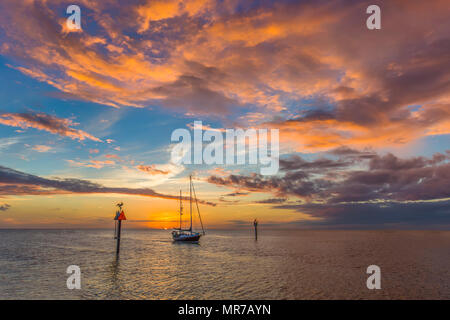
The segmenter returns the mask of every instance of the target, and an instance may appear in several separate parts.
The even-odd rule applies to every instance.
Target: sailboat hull
[[[199,241],[201,234],[199,233],[190,233],[192,234],[174,232],[172,234],[174,242],[175,241],[183,241],[190,242]]]

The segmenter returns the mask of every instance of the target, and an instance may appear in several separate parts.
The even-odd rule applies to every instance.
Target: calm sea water
[[[211,231],[197,244],[172,243],[169,231],[124,229],[120,258],[115,260],[113,233],[107,230],[0,230],[0,299],[7,299],[432,299],[450,299],[450,231],[287,231],[261,230],[258,242],[254,241],[251,231]],[[69,290],[66,286],[66,267],[73,264],[80,266],[82,274],[82,290]],[[381,290],[368,290],[366,286],[366,268],[374,263],[381,268]]]

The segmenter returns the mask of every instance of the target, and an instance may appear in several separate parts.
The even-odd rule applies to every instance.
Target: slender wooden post
[[[254,224],[255,236],[255,240],[256,242],[258,238],[258,234],[257,229],[258,223],[257,219],[255,219],[253,224]]]
[[[116,215],[114,219],[116,222],[116,232],[115,239],[117,240],[116,247],[116,256],[118,256],[120,251],[120,246],[121,230],[121,226],[122,220],[126,220],[126,217],[122,209],[123,204],[122,202],[116,205],[120,208],[119,209],[116,213]]]
[[[122,220],[118,220],[118,226],[117,237],[116,254],[118,257],[120,250],[120,245],[121,229],[121,224]]]

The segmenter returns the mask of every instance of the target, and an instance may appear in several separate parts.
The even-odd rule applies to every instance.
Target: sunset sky
[[[139,0],[66,1],[1,0],[0,8],[0,228],[111,228],[116,202],[124,201],[128,228],[173,228],[177,223],[178,195],[180,188],[188,196],[189,175],[193,173],[203,219],[207,228],[245,228],[256,216],[267,227],[312,228],[450,228],[450,6],[448,1],[337,1]],[[178,128],[192,129],[194,121],[202,121],[204,126],[220,130],[228,128],[264,128],[280,130],[280,169],[277,175],[261,176],[257,165],[184,165],[171,163],[171,133]],[[72,3],[81,7],[81,31],[68,30],[66,9]],[[381,9],[381,30],[368,30],[366,7],[377,3]]]

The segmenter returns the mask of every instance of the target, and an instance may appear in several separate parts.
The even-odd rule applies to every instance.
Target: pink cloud
[[[81,130],[70,127],[79,124],[72,121],[73,120],[61,118],[43,113],[27,112],[29,113],[6,113],[0,114],[0,124],[15,127],[19,127],[23,129],[32,128],[45,131],[62,136],[68,137],[74,140],[82,141],[86,139],[92,140],[98,142],[102,142],[101,140],[86,132]]]
[[[35,145],[32,149],[38,152],[47,152],[51,150],[52,148],[52,147],[44,145]]]
[[[70,160],[66,160],[68,163],[75,166],[93,168],[100,169],[106,166],[111,166],[115,165],[115,162],[112,160],[94,160],[92,159],[86,162],[82,162],[69,159]]]
[[[120,6],[117,1],[83,2],[99,27],[76,34],[65,34],[53,9],[59,0],[49,0],[40,6],[31,6],[19,1],[3,1],[0,5],[0,26],[5,37],[0,53],[20,62],[23,66],[10,66],[29,76],[47,83],[69,96],[115,107],[127,106],[144,107],[153,103],[191,115],[206,114],[223,117],[243,106],[251,105],[253,109],[240,122],[274,123],[282,128],[285,141],[310,151],[329,149],[343,144],[357,146],[407,143],[428,135],[449,133],[450,116],[448,112],[450,99],[448,51],[449,7],[446,1],[410,1],[406,7],[400,0],[383,3],[382,30],[370,31],[365,28],[365,10],[370,3],[339,0],[328,3],[317,1],[279,2],[273,6],[256,5],[251,7],[244,1],[148,1],[134,5]],[[322,111],[320,105],[311,105],[306,119],[304,111],[294,110],[283,114],[288,108],[286,101],[300,101],[318,97],[334,109],[327,115],[317,116]],[[130,36],[125,30],[140,33],[139,40]],[[415,112],[407,108],[412,105],[421,105],[421,110]],[[77,37],[77,46],[73,45],[73,36]],[[272,120],[274,114],[281,119]]]
[[[151,175],[160,175],[158,174],[166,175],[170,172],[168,171],[157,169],[155,165],[139,165],[135,167],[141,171],[142,171]]]
[[[121,160],[121,159],[118,155],[112,154],[106,154],[105,157],[108,158],[119,160]]]

